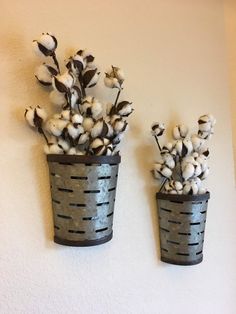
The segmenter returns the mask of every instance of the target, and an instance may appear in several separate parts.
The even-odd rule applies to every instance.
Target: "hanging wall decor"
[[[202,115],[198,121],[198,132],[190,137],[188,134],[188,128],[182,124],[174,127],[172,134],[174,140],[161,147],[158,137],[162,136],[165,130],[164,124],[155,122],[152,126],[152,134],[155,138],[157,144],[160,151],[160,160],[154,165],[153,174],[155,178],[161,181],[160,191],[156,194],[158,207],[161,260],[168,263],[180,265],[192,265],[200,263],[203,258],[203,247],[207,208],[210,193],[203,187],[202,182],[209,174],[208,160],[209,156],[209,151],[206,146],[207,142],[212,136],[215,123],[215,118],[211,115]]]
[[[43,136],[46,142],[44,148],[48,162],[54,223],[54,241],[60,244],[74,246],[90,246],[108,242],[112,237],[113,216],[119,164],[121,159],[119,153],[118,146],[128,125],[127,118],[133,111],[131,102],[119,100],[124,81],[124,72],[118,67],[112,66],[105,74],[104,82],[107,87],[117,91],[115,101],[105,106],[91,94],[87,95],[88,91],[97,84],[100,74],[94,62],[94,56],[85,50],[79,50],[67,60],[63,72],[56,56],[57,40],[51,33],[43,33],[39,39],[33,41],[34,50],[40,55],[47,58],[50,62],[41,64],[37,69],[35,75],[37,81],[50,93],[49,97],[55,111],[49,118],[45,110],[39,106],[35,107],[28,107],[25,111],[25,118],[29,125]]]

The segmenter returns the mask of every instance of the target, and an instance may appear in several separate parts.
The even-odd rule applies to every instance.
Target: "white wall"
[[[222,1],[214,0],[165,0],[75,1],[20,1],[2,0],[0,24],[0,74],[0,127],[1,133],[0,246],[0,312],[4,314],[22,313],[27,314],[79,313],[86,314],[188,314],[234,314],[236,306],[236,240],[235,227],[236,223],[232,149],[223,12]],[[136,111],[130,122],[131,128],[122,147],[122,156],[115,214],[114,239],[105,245],[88,248],[70,248],[54,244],[47,167],[41,146],[42,140],[25,126],[22,114],[25,106],[37,104],[48,105],[47,95],[35,82],[32,71],[37,62],[31,51],[31,42],[40,32],[50,30],[58,36],[61,59],[74,48],[86,47],[92,50],[102,68],[113,63],[124,68],[127,74],[125,96],[133,101]],[[148,130],[155,119],[171,124],[182,121],[192,126],[200,115],[211,111],[218,120],[215,135],[211,142],[211,175],[208,181],[211,197],[209,208],[205,243],[204,262],[198,266],[186,267],[168,265],[159,261],[159,253],[155,196],[157,188],[149,173],[152,163],[158,154]],[[101,94],[104,99],[109,93]]]
[[[236,165],[236,0],[225,0],[224,3],[225,28],[226,34],[226,42],[228,61],[229,83],[230,92],[231,116],[233,136],[234,163]],[[236,179],[236,166],[235,167],[235,181]]]

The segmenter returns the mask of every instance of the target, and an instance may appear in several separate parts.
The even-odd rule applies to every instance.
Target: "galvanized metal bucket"
[[[202,195],[174,195],[159,193],[157,193],[157,199],[159,218],[160,245],[161,249],[161,260],[168,263],[180,265],[192,265],[200,263],[203,258],[203,248],[205,227],[208,201],[210,197],[210,192]]]
[[[111,240],[112,236],[113,216],[119,164],[120,162],[120,156],[84,156],[62,155],[48,155],[47,157],[51,187],[52,206],[54,222],[54,241],[59,244],[74,246],[91,246],[101,244]]]

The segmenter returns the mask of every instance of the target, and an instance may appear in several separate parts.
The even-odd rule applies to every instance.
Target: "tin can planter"
[[[112,239],[113,216],[119,164],[121,159],[119,155],[113,156],[91,156],[57,155],[47,155],[47,159],[49,168],[54,226],[54,242],[64,245],[75,246],[91,246],[104,243]]]
[[[160,246],[161,248],[161,260],[164,262],[179,265],[194,265],[200,263],[203,258],[203,248],[205,227],[208,201],[210,197],[210,192],[202,195],[174,195],[161,193],[157,193],[157,199],[159,219]]]

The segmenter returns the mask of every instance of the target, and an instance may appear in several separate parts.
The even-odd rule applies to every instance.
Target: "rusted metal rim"
[[[185,266],[189,266],[198,264],[202,262],[203,258],[203,257],[200,258],[196,260],[192,261],[178,261],[171,259],[163,257],[161,257],[161,261],[167,263],[176,265]]]
[[[82,247],[94,246],[102,244],[107,242],[111,240],[113,236],[113,233],[111,233],[111,234],[102,238],[93,240],[75,241],[63,239],[56,236],[54,238],[54,242],[58,244],[69,246]]]
[[[121,162],[121,158],[120,155],[108,156],[90,156],[84,155],[86,156],[76,155],[70,155],[52,154],[48,154],[47,157],[47,161],[52,162],[71,163],[80,163],[85,164],[83,163],[94,164],[118,164]]]
[[[156,195],[157,199],[167,200],[172,201],[178,202],[189,201],[202,201],[210,199],[210,193],[208,192],[204,194],[194,195],[182,195],[170,194],[162,193],[158,192]]]

